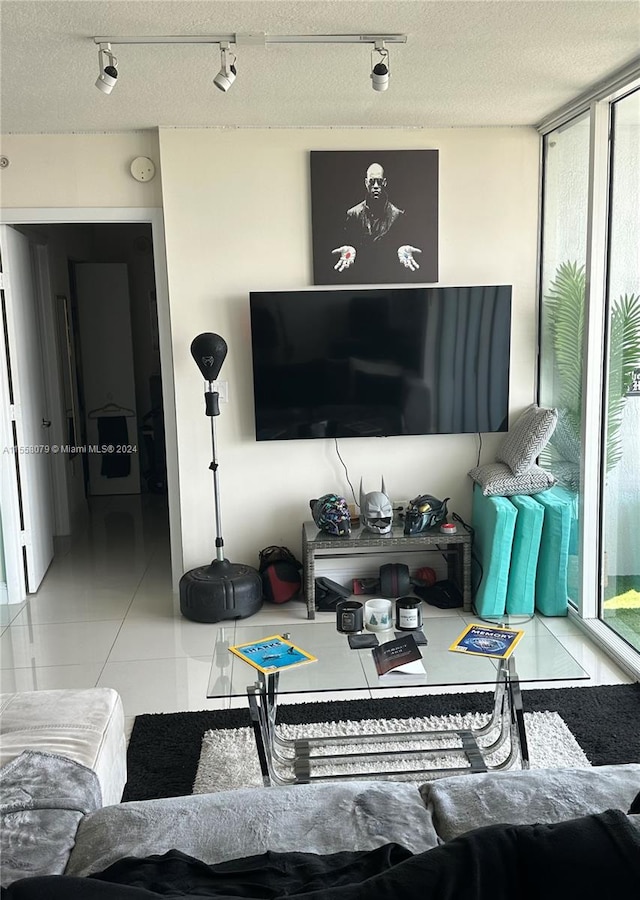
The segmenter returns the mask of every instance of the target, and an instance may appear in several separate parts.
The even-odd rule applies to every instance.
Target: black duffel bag
[[[301,574],[302,565],[295,557],[287,547],[270,546],[260,551],[259,556],[259,572],[262,582],[263,596],[265,600],[278,604],[286,602],[300,595],[302,585]]]

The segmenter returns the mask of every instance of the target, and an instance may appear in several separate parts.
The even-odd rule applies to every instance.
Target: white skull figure
[[[381,491],[375,491],[364,494],[362,478],[361,477],[360,492],[360,514],[365,527],[376,534],[386,534],[390,532],[392,527],[393,515],[392,503],[386,493],[384,479],[383,477]]]

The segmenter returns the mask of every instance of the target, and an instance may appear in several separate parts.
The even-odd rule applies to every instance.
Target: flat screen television
[[[378,436],[502,432],[508,429],[511,298],[511,285],[460,287],[408,287],[360,289],[324,289],[250,292],[250,304],[256,436],[257,441]]]

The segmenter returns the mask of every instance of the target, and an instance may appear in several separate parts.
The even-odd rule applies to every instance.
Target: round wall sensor
[[[155,176],[155,164],[150,158],[144,157],[137,157],[132,162],[130,168],[133,178],[140,182],[150,181]]]

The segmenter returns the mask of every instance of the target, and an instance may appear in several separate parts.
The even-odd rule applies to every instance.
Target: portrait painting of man
[[[438,279],[438,150],[359,151],[314,151],[310,152],[314,284],[436,283]]]

